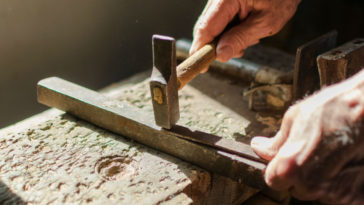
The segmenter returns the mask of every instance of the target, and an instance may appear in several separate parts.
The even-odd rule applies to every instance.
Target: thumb
[[[282,141],[285,141],[282,136],[280,131],[272,138],[265,137],[257,136],[259,137],[254,137],[251,142],[251,146],[254,152],[255,152],[261,157],[269,161],[277,154],[280,147],[281,147]]]
[[[291,106],[285,114],[282,121],[281,129],[276,134],[273,138],[261,137],[254,137],[251,142],[251,146],[254,151],[260,156],[265,159],[269,161],[275,157],[280,149],[284,144],[287,140],[290,134],[290,131],[295,119],[299,112],[299,107],[297,106]]]
[[[271,156],[273,155],[270,150],[270,148],[272,143],[272,139],[271,138],[263,137],[254,137],[251,141],[251,146],[254,152],[258,154],[258,155],[264,159],[269,160],[270,160],[274,157]]]

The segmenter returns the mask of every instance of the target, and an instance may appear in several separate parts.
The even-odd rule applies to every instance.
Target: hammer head
[[[150,81],[150,85],[155,121],[157,125],[167,129],[170,129],[179,119],[179,114],[178,89],[177,85],[176,64],[176,58],[175,39],[171,37],[164,36],[158,35],[153,35],[152,41],[153,45],[153,69]]]

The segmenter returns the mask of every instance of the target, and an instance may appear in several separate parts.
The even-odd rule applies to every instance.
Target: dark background
[[[144,70],[151,68],[151,36],[155,33],[170,35],[176,38],[185,37],[192,38],[192,28],[206,1],[202,0],[83,0],[76,1],[70,0],[58,1],[54,0],[0,0],[0,128],[18,121],[46,109],[46,107],[38,104],[36,100],[36,82],[43,78],[51,76],[58,76],[93,89],[98,89]],[[339,30],[339,44],[360,37],[364,37],[364,0],[303,0],[295,16],[278,35],[262,40],[263,44],[280,48],[293,54],[298,46],[330,30],[335,29]]]

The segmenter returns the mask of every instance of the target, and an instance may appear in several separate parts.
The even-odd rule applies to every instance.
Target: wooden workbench
[[[197,167],[165,154],[131,141],[124,137],[106,131],[55,109],[51,109],[9,127],[0,130],[0,155],[3,159],[0,163],[0,203],[57,204],[61,203],[74,204],[84,203],[97,204],[189,204],[238,204],[249,204],[278,204],[271,199],[287,202],[287,196],[283,194],[273,196],[266,191],[266,195],[261,194],[260,191]],[[196,78],[179,93],[180,99],[181,118],[179,124],[190,128],[241,141],[249,142],[251,135],[271,135],[279,129],[279,116],[266,116],[249,110],[247,100],[243,96],[243,92],[247,85],[242,82],[221,77],[213,73],[207,73]],[[143,110],[153,116],[147,78],[149,72],[139,74],[103,89],[104,94],[116,100],[112,106],[118,106],[118,101],[124,102]],[[293,57],[274,50],[263,49],[259,46],[247,52],[246,58],[280,69],[288,69],[293,67]]]

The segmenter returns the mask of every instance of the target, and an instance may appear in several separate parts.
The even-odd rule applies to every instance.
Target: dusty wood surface
[[[215,176],[198,168],[162,153],[157,152],[110,133],[67,115],[63,115],[55,111],[39,115],[45,121],[35,117],[1,131],[1,156],[7,156],[1,164],[1,181],[24,202],[38,204],[45,204],[50,202],[59,203],[102,203],[106,202],[128,204],[157,204],[161,202],[180,200],[187,204],[192,201],[210,204],[214,202],[224,203],[241,202],[256,191],[222,177]],[[205,101],[209,105],[202,111],[219,118],[221,121],[213,123],[204,122],[200,113],[184,117],[186,123],[192,123],[191,127],[202,130],[210,131],[228,137],[230,132],[238,132],[244,134],[244,130],[238,125],[246,123],[231,111],[224,113],[222,107],[216,103],[215,105]],[[126,85],[113,90],[108,95],[122,100],[147,111],[151,111],[150,99],[147,81],[141,83]],[[188,96],[181,95],[181,99],[185,99],[185,110],[194,105],[193,99],[197,100],[201,98],[199,91],[193,89]],[[220,128],[225,120],[232,121],[232,129]],[[212,193],[218,200],[208,202]],[[224,187],[219,193],[214,189]],[[217,108],[223,111],[212,111]]]
[[[58,111],[50,110],[7,128],[0,130],[0,155],[4,160],[0,160],[0,203],[57,204],[61,203],[120,204],[204,204],[240,204],[254,194],[256,190],[223,177],[209,173],[197,167],[128,140],[124,137],[113,134]],[[247,100],[243,98],[244,86],[234,81],[217,78],[210,74],[199,76],[180,92],[181,117],[180,124],[190,128],[245,142],[250,141],[249,137],[257,134],[272,135],[279,127],[279,117],[263,115],[248,111]],[[115,84],[104,90],[105,95],[125,102],[151,113],[153,118],[149,90],[145,78],[145,73],[123,82]]]
[[[43,80],[38,83],[37,94],[38,92],[38,101],[47,105],[64,111],[99,127],[128,138],[149,147],[160,151],[196,165],[209,171],[227,177],[258,189],[266,188],[262,172],[266,166],[263,160],[258,157],[250,147],[250,146],[244,143],[214,135],[204,132],[191,130],[189,127],[177,125],[170,130],[161,130],[161,128],[155,125],[154,119],[150,117],[151,113],[146,112],[119,100],[111,99],[99,93],[56,77],[52,77]],[[214,149],[208,146],[216,147]]]
[[[39,124],[39,118],[35,117],[1,133],[1,156],[6,156],[1,163],[1,180],[17,197],[9,192],[1,197],[14,201],[14,197],[28,203],[40,204],[46,204],[50,202],[59,203],[89,203],[146,204],[155,204],[172,200],[178,195],[178,199],[183,198],[183,204],[189,204],[192,200],[204,202],[209,199],[208,195],[213,191],[212,185],[215,177],[200,169],[164,154],[141,146],[76,119],[68,115],[61,115],[55,110],[50,113],[44,113],[40,116],[46,120]],[[243,200],[255,191],[222,177],[223,181],[217,184],[227,190],[218,195],[226,200]],[[244,191],[237,193],[233,192],[235,188]],[[237,198],[228,198],[233,195]]]

